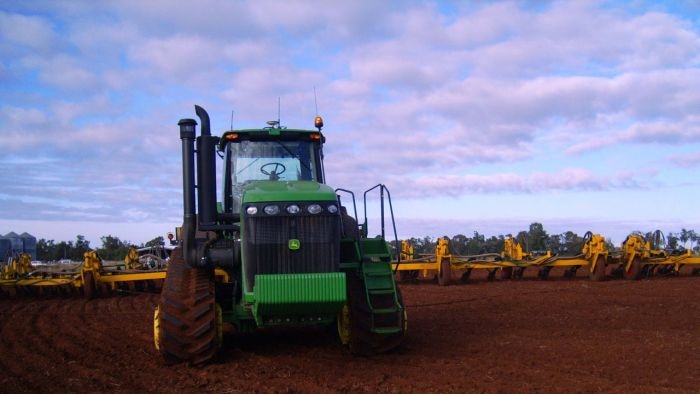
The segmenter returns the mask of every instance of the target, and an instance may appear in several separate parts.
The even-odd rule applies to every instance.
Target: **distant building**
[[[26,253],[30,254],[32,260],[36,260],[37,256],[37,246],[36,248],[37,241],[35,237],[25,232],[19,235],[14,232],[10,232],[0,237],[0,261],[7,261],[7,259],[15,254],[22,253]]]
[[[6,261],[12,254],[12,245],[11,240],[5,238],[0,236],[0,266],[2,266],[2,263]]]

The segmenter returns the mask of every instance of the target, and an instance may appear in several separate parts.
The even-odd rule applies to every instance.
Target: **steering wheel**
[[[270,178],[270,180],[278,180],[280,175],[286,171],[286,167],[282,163],[276,162],[270,162],[260,167],[260,171],[265,175],[268,175]],[[271,167],[270,169],[266,169],[266,167]]]

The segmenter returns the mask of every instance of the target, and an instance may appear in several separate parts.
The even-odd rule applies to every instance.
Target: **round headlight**
[[[264,207],[264,212],[269,215],[274,215],[278,214],[280,210],[278,205],[268,205]]]
[[[294,204],[286,207],[286,211],[290,214],[298,214],[301,210],[299,206],[295,204]]]
[[[329,213],[334,214],[338,212],[338,209],[336,205],[329,205],[327,209]]]
[[[322,211],[322,207],[318,204],[312,204],[307,207],[307,211],[312,214],[317,214],[321,212]]]
[[[247,206],[246,213],[249,215],[253,215],[257,214],[258,210],[258,208],[254,206],[249,206],[248,208]]]

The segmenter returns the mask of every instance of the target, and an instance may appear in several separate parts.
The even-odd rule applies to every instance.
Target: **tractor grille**
[[[339,215],[314,215],[308,216],[245,217],[244,221],[245,231],[245,243],[244,256],[247,288],[252,290],[256,274],[319,273],[324,272],[337,272],[339,268],[340,252],[340,228]],[[291,250],[289,244],[292,239],[299,240],[300,247],[296,250]]]

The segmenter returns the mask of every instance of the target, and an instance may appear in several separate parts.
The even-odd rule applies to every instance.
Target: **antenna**
[[[278,98],[278,125],[281,125],[281,99],[279,95]]]
[[[233,122],[234,114],[234,110],[232,110],[231,115],[231,123],[230,130],[233,130]]]
[[[316,88],[314,85],[313,89],[314,91],[314,95],[315,111],[315,115],[318,116],[318,104],[317,99]]]

